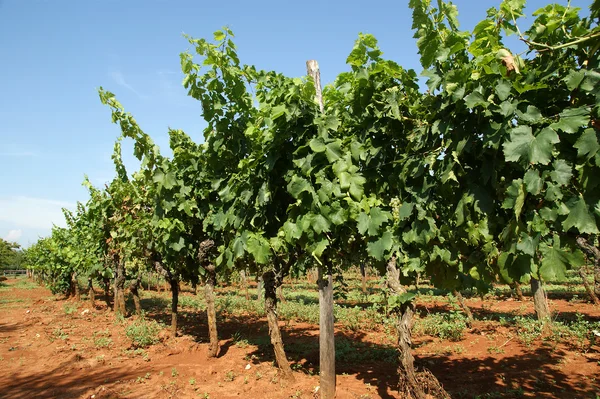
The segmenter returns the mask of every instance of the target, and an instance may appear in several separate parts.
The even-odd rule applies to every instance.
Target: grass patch
[[[107,329],[103,330],[97,331],[93,333],[94,340],[94,344],[96,348],[101,348],[110,347],[113,343],[112,339],[110,338],[111,334],[109,330]]]
[[[206,305],[204,300],[195,296],[183,295],[179,297],[179,305],[183,308],[191,308],[196,310],[205,311],[206,309]]]
[[[98,337],[94,340],[94,344],[96,348],[103,348],[110,347],[113,343],[112,339],[107,337]]]
[[[58,327],[54,329],[53,334],[54,337],[63,340],[65,340],[69,338],[69,335],[59,327]]]
[[[238,348],[246,348],[250,345],[248,340],[245,338],[243,338],[241,332],[237,331],[232,335],[232,340]]]
[[[19,298],[2,298],[4,299],[0,299],[0,305],[2,304],[15,303],[19,303],[24,302],[24,300]]]
[[[415,334],[435,336],[444,340],[459,341],[463,338],[467,326],[466,321],[466,317],[457,312],[448,312],[446,313],[434,313],[418,320],[415,325]]]
[[[63,305],[63,310],[66,315],[70,315],[76,312],[78,308],[77,309],[77,305],[68,303]]]
[[[584,319],[584,315],[577,313],[576,320],[570,321],[561,321],[555,320],[550,323],[527,317],[518,316],[514,318],[514,322],[517,332],[517,336],[521,342],[527,346],[531,346],[538,339],[563,343],[578,351],[587,352],[594,345],[600,341],[600,322],[592,322]]]
[[[24,289],[28,290],[31,289],[39,288],[38,284],[29,280],[25,278],[21,279],[19,279],[16,283],[11,285],[13,288]]]
[[[133,346],[140,348],[147,347],[156,343],[159,341],[158,334],[163,328],[159,323],[153,320],[147,320],[143,314],[126,327],[126,335],[132,342]]]
[[[134,358],[134,357],[138,356],[143,358],[143,360],[148,361],[149,359],[148,354],[145,349],[141,348],[137,348],[135,349],[127,349],[123,350],[123,354],[130,358]]]
[[[551,326],[552,334],[550,338],[555,341],[562,342],[579,351],[586,352],[590,350],[596,343],[600,342],[600,322],[592,322],[584,319],[584,315],[577,313],[575,321],[554,322]]]

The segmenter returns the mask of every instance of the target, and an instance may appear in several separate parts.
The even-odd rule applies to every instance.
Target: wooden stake
[[[322,98],[322,91],[320,77],[320,72],[318,62],[315,60],[308,60],[306,63],[308,75],[312,76],[314,81],[316,92],[316,100],[319,102],[320,110],[323,114],[324,110],[324,106]]]
[[[318,280],[319,293],[320,321],[319,342],[320,346],[320,386],[321,398],[326,399],[334,398],[336,389],[335,360],[334,320],[333,311],[333,280],[330,266],[326,264],[327,268],[319,267],[318,269],[319,273]]]
[[[318,271],[319,302],[320,310],[320,333],[319,337],[320,351],[320,391],[322,399],[331,399],[335,397],[336,386],[335,363],[334,317],[333,316],[333,282],[331,266],[328,262],[324,268],[319,266]],[[310,60],[306,62],[308,76],[312,76],[315,85],[316,93],[316,99],[319,104],[321,112],[324,112],[319,66],[316,60]]]

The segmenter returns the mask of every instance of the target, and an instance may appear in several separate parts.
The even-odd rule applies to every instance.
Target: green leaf
[[[600,148],[600,144],[598,142],[598,138],[595,129],[590,128],[585,130],[574,145],[575,148],[577,148],[577,154],[580,158],[584,157],[588,160],[595,156]]]
[[[241,237],[236,237],[233,242],[233,254],[235,259],[237,259],[243,257],[245,251],[244,246],[245,248],[245,243],[243,238]]]
[[[512,89],[512,84],[508,81],[503,79],[498,82],[498,83],[495,88],[496,94],[497,94],[500,101],[505,101],[509,96]]]
[[[416,293],[406,292],[399,295],[393,295],[388,298],[388,309],[391,311],[399,309],[404,305],[411,302],[416,296]]]
[[[553,162],[554,170],[550,174],[551,179],[559,185],[563,186],[568,184],[572,177],[572,167],[565,161],[560,159]]]
[[[170,246],[174,251],[178,252],[182,250],[185,246],[185,242],[183,238],[184,237],[179,237],[179,239],[177,242],[173,243],[170,244]]]
[[[326,132],[330,130],[335,132],[336,131],[337,131],[340,125],[340,121],[337,116],[329,114],[329,115],[325,116],[323,119],[318,122],[319,126],[319,128],[324,130]]]
[[[529,234],[525,233],[521,233],[519,240],[517,243],[516,248],[523,253],[530,256],[534,256],[538,247],[540,240],[540,235],[538,234],[533,237]]]
[[[280,105],[273,107],[271,110],[270,118],[273,120],[275,120],[280,117],[284,115],[286,112],[286,106],[284,105]]]
[[[524,113],[519,110],[515,111],[520,120],[528,123],[535,124],[543,121],[543,117],[539,109],[532,105],[528,105]]]
[[[560,130],[566,133],[574,133],[578,131],[581,127],[585,127],[588,125],[590,118],[590,110],[586,105],[581,107],[568,109],[560,113],[559,116],[560,117],[559,121],[549,126],[556,130]]]
[[[224,32],[222,31],[217,31],[215,32],[214,33],[214,39],[216,42],[220,42],[224,40],[226,36]]]
[[[415,204],[410,202],[404,202],[400,207],[398,212],[398,216],[400,220],[404,220],[409,218],[411,215],[413,211]]]
[[[600,82],[600,73],[594,70],[585,70],[585,77],[583,81],[580,86],[581,90],[588,92],[592,92],[597,89]]]
[[[342,190],[347,190],[350,194],[356,201],[360,201],[364,193],[363,186],[366,180],[363,176],[358,173],[351,174],[347,172],[342,172],[339,177],[340,181],[340,186]]]
[[[502,276],[507,282],[511,283],[515,280],[519,282],[524,283],[528,281],[532,272],[533,272],[535,267],[532,261],[532,256],[521,254],[517,255],[510,253],[504,252],[500,254],[498,261],[498,265]]]
[[[563,80],[566,84],[569,91],[572,91],[576,89],[580,84],[584,78],[585,74],[585,71],[579,70],[571,70],[569,73]]]
[[[325,238],[318,242],[313,246],[311,246],[310,251],[314,256],[321,257],[324,251],[329,245],[329,240]]]
[[[427,78],[428,78],[426,82],[427,85],[431,91],[433,91],[437,89],[441,83],[442,79],[434,70],[430,70],[426,69],[420,74],[423,76]]]
[[[329,232],[330,230],[330,223],[323,215],[317,214],[316,215],[312,215],[311,220],[312,218],[312,227],[316,233],[320,234],[324,232]]]
[[[517,108],[517,102],[515,101],[511,102],[509,101],[505,101],[500,104],[500,114],[506,117],[513,116]]]
[[[384,260],[384,253],[391,250],[393,243],[393,236],[391,232],[387,231],[381,236],[381,238],[374,242],[369,242],[367,245],[367,251],[370,256],[377,260]]]
[[[540,251],[542,258],[539,272],[542,278],[547,281],[566,281],[566,273],[569,263],[569,259],[567,255],[560,247],[560,241],[557,246],[556,239],[554,245],[550,246],[544,245],[540,246]]]
[[[153,180],[156,183],[161,187],[167,189],[171,189],[176,185],[177,181],[174,174],[171,172],[164,173],[161,169],[156,169],[154,173]]]
[[[256,197],[256,201],[257,205],[261,206],[265,205],[270,201],[271,195],[269,188],[266,182],[264,183],[263,183],[258,192]]]
[[[342,208],[341,204],[337,201],[332,204],[327,213],[326,216],[333,224],[337,225],[341,225],[348,221],[348,213],[346,209]]]
[[[488,103],[484,98],[479,92],[474,91],[465,97],[464,98],[465,103],[467,107],[472,109],[480,105],[486,107]]]
[[[357,228],[359,232],[361,235],[365,235],[369,227],[370,218],[369,217],[367,213],[363,212],[361,212],[358,217],[357,220]]]
[[[255,261],[260,264],[264,264],[268,263],[271,253],[269,242],[263,236],[251,235],[247,242],[247,249],[249,253],[253,256]]]
[[[368,215],[364,212],[359,215],[358,220],[357,227],[360,233],[364,235],[367,231],[369,236],[373,236],[378,235],[381,225],[391,219],[390,213],[382,210],[378,207],[370,208],[370,212]]]
[[[539,213],[543,220],[553,222],[557,220],[558,214],[556,210],[557,209],[553,209],[546,207],[544,207],[540,209]]]
[[[507,189],[507,196],[502,204],[502,208],[507,209],[514,209],[515,217],[518,221],[525,201],[526,193],[524,189],[523,182],[521,179],[515,179]]]
[[[550,162],[554,145],[560,141],[558,136],[555,131],[549,128],[543,128],[538,135],[534,137],[530,126],[519,126],[512,129],[510,135],[510,140],[503,144],[506,161],[517,162],[521,160],[531,164],[541,164],[546,165]]]
[[[538,170],[530,169],[525,173],[523,181],[524,181],[527,191],[528,192],[534,195],[538,195],[541,191],[543,185],[543,181],[540,177]]]
[[[287,187],[288,192],[295,198],[298,199],[301,193],[306,191],[307,192],[312,192],[312,187],[310,183],[305,179],[301,177],[294,175],[291,180]]]
[[[314,137],[309,143],[311,150],[317,153],[325,152],[326,148],[325,144],[323,140],[323,139],[319,137]]]
[[[302,231],[300,227],[295,223],[292,222],[288,220],[284,223],[283,227],[283,231],[285,235],[286,239],[286,241],[290,242],[290,243],[298,239],[302,236]]]
[[[569,212],[568,216],[563,223],[563,227],[566,231],[574,227],[581,233],[595,234],[599,233],[594,215],[590,212],[585,200],[581,197],[577,198],[577,199],[570,201],[567,205]]]
[[[327,143],[325,153],[329,162],[332,163],[336,161],[341,158],[342,154],[341,145],[341,140],[338,139],[328,144]]]

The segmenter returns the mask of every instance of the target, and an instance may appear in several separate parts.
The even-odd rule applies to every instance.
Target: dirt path
[[[207,359],[206,316],[193,312],[182,312],[182,330],[189,334],[172,340],[165,331],[160,333],[162,341],[146,350],[135,350],[125,333],[126,322],[116,322],[112,313],[102,307],[90,308],[87,302],[59,301],[44,288],[11,288],[16,282],[9,280],[0,290],[0,397],[17,399],[50,398],[312,398],[319,382],[315,366],[318,362],[318,327],[300,323],[282,323],[286,348],[296,370],[294,384],[281,381],[272,365],[272,357],[268,343],[266,321],[248,316],[244,318],[222,317],[220,321],[221,351],[218,359]],[[486,392],[489,398],[498,397],[592,398],[600,389],[596,378],[600,373],[600,357],[596,349],[584,354],[562,344],[545,342],[525,347],[508,328],[487,329],[490,325],[482,321],[459,342],[451,342],[429,337],[416,337],[417,365],[429,367],[455,398],[470,398]],[[396,378],[391,345],[394,338],[382,332],[352,332],[336,331],[338,356],[346,360],[338,363],[337,398],[399,398],[393,390]],[[491,312],[527,312],[530,303],[469,301],[477,316],[482,318]],[[446,305],[433,302],[419,305],[432,311]],[[598,309],[586,309],[600,319]],[[571,304],[563,302],[564,312],[569,311]]]

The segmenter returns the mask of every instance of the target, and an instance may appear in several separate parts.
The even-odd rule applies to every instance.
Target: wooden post
[[[95,294],[93,286],[93,281],[92,277],[88,277],[88,288],[89,298],[91,305],[92,308],[95,308]]]
[[[367,293],[367,275],[366,266],[364,261],[361,261],[360,265],[360,269],[362,286],[362,292],[366,299],[368,294]]]
[[[320,347],[320,386],[321,398],[326,399],[330,399],[335,397],[336,384],[335,365],[335,342],[334,338],[333,293],[333,282],[332,273],[330,265],[326,265],[325,271],[323,267],[319,267],[318,283],[319,291],[320,321],[319,341]],[[323,274],[324,270],[326,274]]]
[[[260,301],[264,297],[263,292],[264,287],[263,286],[263,277],[261,273],[258,273],[257,276],[256,281],[257,279],[257,300]]]
[[[306,63],[308,75],[312,76],[314,81],[316,92],[316,100],[318,101],[322,114],[324,111],[324,106],[322,98],[322,91],[320,77],[320,72],[318,62],[315,60],[308,60]]]
[[[330,263],[326,262],[325,267],[325,271],[323,266],[318,268],[319,303],[320,309],[320,330],[319,334],[320,354],[320,386],[321,398],[326,399],[331,399],[335,397],[336,386],[335,363],[334,317],[333,316],[333,286],[332,269]],[[320,111],[324,113],[324,108],[320,78],[320,72],[318,64],[316,60],[310,60],[306,62],[308,76],[312,76],[315,85],[316,93],[316,99],[319,103]]]
[[[245,298],[248,302],[250,299],[247,278],[245,269],[243,269],[239,271],[240,277],[240,281],[245,291]]]
[[[174,338],[177,336],[177,320],[178,314],[179,288],[179,283],[178,279],[174,276],[170,276],[169,281],[171,288],[172,295],[171,314],[172,315],[171,320],[171,333]]]

